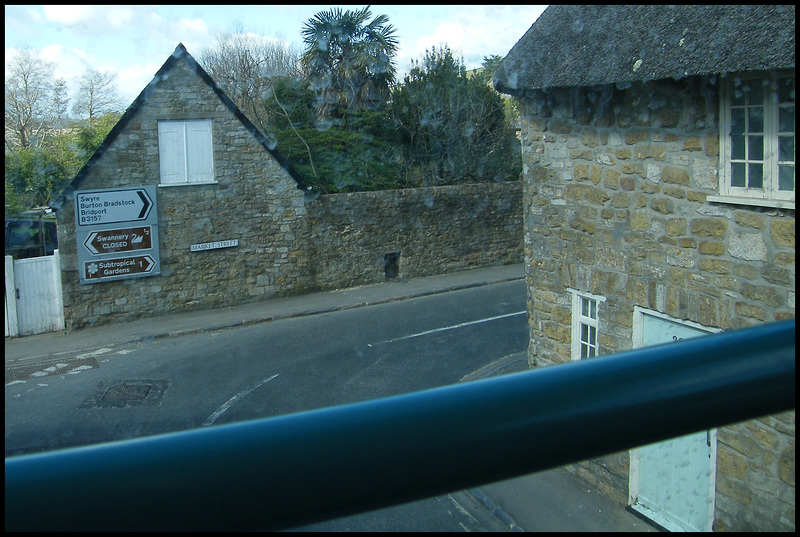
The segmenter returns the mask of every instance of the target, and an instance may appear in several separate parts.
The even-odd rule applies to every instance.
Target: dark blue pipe
[[[567,364],[389,398],[278,417],[34,455],[7,458],[5,462],[5,531],[71,531],[180,530],[202,531],[282,529],[402,503],[543,470],[685,434],[795,408],[795,322],[790,320]]]

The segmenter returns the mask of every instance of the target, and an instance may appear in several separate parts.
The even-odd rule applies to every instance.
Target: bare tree
[[[297,77],[301,76],[300,51],[287,45],[284,40],[267,38],[246,32],[240,23],[236,23],[232,30],[220,36],[212,46],[204,50],[199,57],[201,65],[250,120],[262,131],[267,132],[270,120],[268,111],[264,104],[266,99],[271,99],[272,81],[273,77]]]
[[[55,125],[59,127],[63,120],[67,120],[67,113],[69,101],[68,93],[65,79],[60,78],[55,80],[53,87],[52,104],[52,113]]]
[[[89,67],[80,78],[79,94],[73,107],[73,112],[80,117],[84,117],[91,121],[108,112],[117,112],[121,107],[119,98],[116,91],[116,74],[112,72],[101,72]]]
[[[38,50],[24,49],[19,51],[17,57],[10,62],[5,81],[5,141],[7,149],[14,151],[31,147],[41,147],[45,140],[52,130],[57,119],[63,116],[66,110],[67,100],[64,81],[60,79],[56,81],[53,77],[54,65],[42,59]]]

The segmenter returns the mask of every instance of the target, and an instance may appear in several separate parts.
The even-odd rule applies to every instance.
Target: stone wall
[[[323,289],[379,282],[392,277],[392,263],[396,264],[398,278],[409,278],[454,272],[473,268],[522,262],[522,191],[520,182],[511,182],[331,195],[322,196],[307,206],[311,229],[311,262],[316,285]]]
[[[546,366],[571,360],[571,316],[569,288],[605,297],[599,327],[600,355],[632,348],[634,306],[644,307],[679,319],[725,330],[795,317],[795,210],[711,203],[706,198],[718,194],[717,171],[719,152],[718,89],[712,79],[690,78],[679,81],[635,85],[626,90],[610,87],[532,94],[523,100],[524,222],[530,332],[529,360],[532,366]],[[794,411],[718,429],[715,528],[729,530],[793,531],[794,527]],[[625,452],[571,466],[571,470],[593,483],[597,489],[627,504],[629,455]]]
[[[292,177],[280,166],[207,85],[184,62],[178,62],[148,95],[142,104],[76,187],[81,190],[160,184],[157,120],[165,119],[212,118],[215,184],[157,187],[161,275],[89,284],[78,283],[74,204],[71,195],[57,212],[65,315],[67,330],[131,320],[139,317],[235,305],[310,288],[313,284],[307,261],[308,226],[303,194]],[[190,245],[238,238],[239,247],[191,252]]]
[[[57,211],[66,329],[70,330],[178,312],[233,306],[280,296],[402,278],[430,275],[522,261],[522,194],[520,182],[324,196],[308,201],[294,180],[188,62],[176,61],[166,69],[124,116],[116,133],[70,187],[77,191],[156,185],[161,274],[87,284],[79,281],[73,194],[68,190],[61,208]],[[211,119],[215,183],[160,186],[158,120]],[[239,246],[191,252],[190,245],[236,239]]]

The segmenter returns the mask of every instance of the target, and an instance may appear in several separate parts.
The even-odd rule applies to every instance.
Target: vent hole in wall
[[[399,259],[400,255],[399,251],[394,253],[388,253],[384,255],[384,262],[385,278],[388,280],[392,279],[396,279],[399,275]]]

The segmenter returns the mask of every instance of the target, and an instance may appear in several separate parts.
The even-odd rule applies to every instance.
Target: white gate
[[[6,255],[5,268],[6,336],[31,335],[61,330],[65,328],[60,272],[59,254],[57,249],[52,256],[44,256],[20,260],[13,260]]]
[[[632,450],[629,489],[629,502],[632,508],[670,531],[711,531],[713,518],[716,456],[716,433],[712,430],[692,434]],[[636,308],[634,324],[634,347],[643,347],[705,335],[715,331],[693,323],[681,322],[657,313]]]

